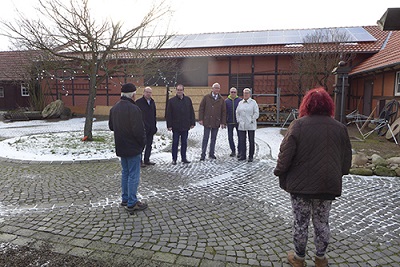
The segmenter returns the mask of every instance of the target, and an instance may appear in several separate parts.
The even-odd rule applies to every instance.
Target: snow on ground
[[[107,159],[116,158],[113,140],[113,134],[108,128],[108,121],[93,121],[93,136],[96,140],[92,142],[84,142],[82,141],[85,118],[74,118],[69,120],[55,121],[36,120],[28,121],[6,122],[0,122],[0,137],[6,139],[0,142],[0,156],[5,158],[21,160],[42,161],[59,161],[92,160]],[[256,142],[265,143],[260,145],[260,153],[265,154],[269,154],[276,160],[279,150],[279,146],[283,137],[280,133],[281,128],[271,127],[261,128],[256,130]],[[154,137],[152,155],[161,151],[171,143],[172,133],[167,131],[165,121],[159,121],[157,124],[159,131]],[[198,124],[190,132],[202,132],[203,128]]]

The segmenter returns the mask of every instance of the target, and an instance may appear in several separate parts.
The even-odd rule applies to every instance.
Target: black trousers
[[[254,154],[255,150],[255,130],[253,130],[243,131],[239,130],[239,154],[240,154],[242,158],[246,158],[246,153],[247,147],[246,142],[247,138],[247,134],[248,132],[249,148],[249,159],[253,159]]]
[[[153,135],[146,135],[146,145],[145,147],[143,160],[145,163],[150,161],[150,157],[152,146],[153,139]]]

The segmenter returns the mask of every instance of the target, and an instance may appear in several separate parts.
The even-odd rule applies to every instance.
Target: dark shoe
[[[301,258],[296,255],[294,251],[289,251],[288,254],[287,258],[289,262],[290,265],[294,267],[303,267],[305,265],[305,261],[304,258]]]
[[[127,206],[127,201],[123,201],[119,204],[124,207],[125,206]]]
[[[235,151],[234,153],[233,151],[230,155],[230,157],[235,157],[236,155]]]
[[[147,165],[143,163],[142,162],[140,167],[143,168],[147,167]]]
[[[327,267],[328,265],[328,259],[324,256],[323,258],[315,256],[315,266],[318,267]]]
[[[155,165],[156,163],[149,161],[147,162],[146,162],[143,164],[150,166],[151,165]]]
[[[237,159],[240,161],[246,160],[246,158],[245,157],[241,157]]]
[[[249,157],[248,162],[253,162],[253,158],[250,158]]]
[[[238,159],[241,158],[241,154],[238,154],[237,157]]]
[[[148,206],[147,204],[139,201],[133,206],[126,206],[125,209],[129,212],[140,211],[145,210]]]
[[[202,157],[201,156],[200,161],[204,161],[205,159],[206,158]]]
[[[214,155],[210,155],[209,158],[212,159],[216,159],[216,156]]]
[[[182,160],[182,164],[183,163],[187,164],[191,162],[189,161],[185,159],[186,160]]]
[[[172,165],[176,165],[177,164],[176,160],[173,160],[172,163]]]

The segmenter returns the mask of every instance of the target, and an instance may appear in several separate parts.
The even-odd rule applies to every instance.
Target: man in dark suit
[[[145,127],[146,133],[146,144],[143,158],[142,163],[142,167],[151,165],[155,165],[155,163],[150,161],[150,157],[151,153],[153,138],[154,134],[157,132],[156,121],[156,107],[155,102],[152,97],[152,87],[145,87],[143,93],[143,97],[136,101],[137,106],[141,109],[142,113],[143,122]]]
[[[168,131],[172,131],[173,135],[172,152],[172,164],[176,165],[178,151],[179,139],[181,140],[181,156],[182,162],[186,164],[191,163],[187,159],[186,153],[187,147],[188,131],[195,126],[195,115],[192,103],[190,97],[184,95],[184,86],[180,83],[176,88],[176,96],[168,100],[168,102],[166,118]]]

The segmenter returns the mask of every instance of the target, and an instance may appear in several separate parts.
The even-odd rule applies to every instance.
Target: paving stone
[[[74,247],[70,245],[67,244],[53,243],[51,249],[54,253],[55,252],[63,254],[68,254]]]
[[[88,257],[93,251],[93,250],[77,247],[73,247],[69,252],[69,254],[74,255],[72,256],[84,257]]]
[[[194,258],[190,257],[178,256],[176,260],[176,264],[181,265],[188,266],[192,266],[194,267],[199,266],[201,260],[199,259]]]
[[[19,230],[14,233],[21,236],[29,237],[35,234],[37,232],[29,229],[19,229]]]
[[[177,259],[177,255],[174,255],[170,253],[157,252],[152,256],[152,260],[161,261],[161,262],[174,263]]]
[[[202,259],[199,267],[225,267],[225,263],[220,261],[214,261],[206,259]]]
[[[286,251],[292,249],[292,218],[289,194],[280,189],[278,181],[272,172],[276,161],[269,156],[267,141],[256,138],[256,160],[251,164],[239,162],[229,156],[226,131],[219,131],[216,150],[218,159],[198,162],[202,132],[190,131],[188,154],[192,164],[170,166],[170,152],[152,153],[152,158],[157,164],[153,167],[141,170],[141,182],[138,196],[149,203],[148,210],[130,215],[120,207],[120,161],[83,162],[59,164],[42,162],[8,161],[0,159],[2,170],[0,187],[7,188],[7,194],[0,192],[0,214],[4,214],[0,220],[0,242],[12,242],[16,244],[24,244],[30,241],[51,242],[57,252],[96,257],[103,254],[111,257],[116,255],[140,266],[170,266],[177,265],[200,266],[287,266]],[[399,261],[400,241],[399,235],[400,223],[396,214],[400,214],[400,180],[385,177],[369,178],[351,175],[343,177],[343,195],[332,205],[331,220],[332,240],[328,248],[329,263],[339,266],[395,266]],[[311,226],[307,251],[308,265],[313,266],[312,259],[314,255],[313,232]],[[166,129],[159,128],[160,133],[170,136]],[[39,246],[41,242],[35,242],[35,246]]]
[[[7,241],[15,245],[20,246],[28,246],[32,243],[35,242],[35,239],[24,237],[18,236],[18,237],[10,241]],[[0,238],[1,240],[1,236],[0,234]],[[0,241],[0,242],[4,242],[2,241]]]
[[[69,243],[70,245],[80,247],[86,248],[87,246],[89,249],[88,245],[92,243],[92,241],[85,239],[72,239]],[[101,246],[100,245],[96,247],[96,248],[101,250]]]
[[[103,251],[94,251],[87,257],[89,258],[101,261],[112,261],[114,259],[115,255],[114,253]]]
[[[2,233],[1,235],[0,233],[0,241],[1,243],[5,243],[10,242],[16,239],[17,239],[18,236],[16,235],[10,234],[6,234]]]

